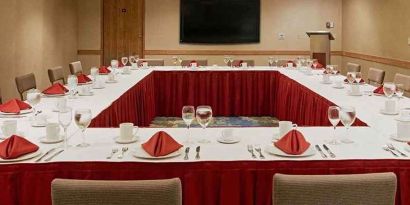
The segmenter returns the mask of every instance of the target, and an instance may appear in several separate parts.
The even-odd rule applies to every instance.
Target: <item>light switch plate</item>
[[[278,40],[285,40],[285,34],[283,33],[278,33]]]
[[[410,47],[410,37],[408,37],[408,44]]]

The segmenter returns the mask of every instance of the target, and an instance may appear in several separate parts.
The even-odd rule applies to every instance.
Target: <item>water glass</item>
[[[190,131],[190,127],[192,122],[195,117],[195,110],[194,106],[184,106],[182,109],[182,118],[186,125],[187,125],[188,133],[186,142],[187,144],[191,144],[192,143],[190,139],[190,135],[191,135]]]
[[[396,86],[395,84],[390,82],[387,82],[383,84],[383,90],[386,97],[391,98],[394,94],[396,90]]]
[[[85,130],[87,129],[91,122],[92,118],[91,110],[89,109],[80,109],[75,111],[74,118],[76,124],[81,131],[82,135],[82,143],[77,145],[77,147],[88,147],[89,145],[85,140]]]
[[[342,142],[347,143],[354,143],[352,142],[354,141],[350,140],[349,129],[354,122],[356,118],[356,111],[354,107],[350,106],[345,106],[340,108],[340,112],[339,114],[341,122],[345,127],[346,129],[346,138],[342,140]]]
[[[58,120],[61,127],[63,127],[64,133],[64,147],[66,150],[69,146],[68,143],[67,134],[67,130],[70,125],[71,125],[72,121],[72,108],[68,107],[63,107],[65,108],[60,109],[58,115]]]
[[[328,109],[328,118],[333,127],[334,130],[333,139],[329,141],[329,144],[335,145],[340,144],[336,139],[336,128],[339,122],[340,122],[340,118],[339,114],[340,112],[340,108],[337,106],[330,106]]]
[[[212,109],[211,107],[206,105],[201,105],[203,106],[198,106],[196,110],[196,117],[197,121],[201,126],[202,127],[204,132],[203,136],[207,135],[206,134],[206,127],[208,126],[212,119]],[[198,143],[210,143],[210,140],[204,137],[198,141],[200,142]]]

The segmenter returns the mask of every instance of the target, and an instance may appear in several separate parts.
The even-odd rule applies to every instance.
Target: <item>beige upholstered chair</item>
[[[198,64],[198,66],[208,66],[208,60],[195,60],[197,62]],[[193,60],[183,60],[181,63],[181,65],[185,67],[188,66],[189,66],[189,64],[193,61],[195,61]]]
[[[52,84],[58,81],[61,81],[64,85],[65,83],[64,72],[62,67],[60,66],[54,68],[48,69],[48,73],[49,79],[51,83]]]
[[[400,73],[396,73],[394,79],[394,83],[399,84],[403,84],[404,91],[404,95],[408,97],[410,97],[410,76],[401,74]]]
[[[254,60],[243,60],[241,61],[246,62],[248,66],[254,66],[255,64]],[[241,60],[234,60],[233,63],[233,65],[239,64],[239,63]]]
[[[24,96],[23,94],[27,91],[31,89],[35,89],[36,88],[36,84],[35,75],[32,73],[28,74],[16,77],[15,80],[18,92],[19,92],[21,100],[24,100]]]
[[[397,184],[396,175],[393,173],[375,173],[373,174],[339,175],[292,175],[276,174],[273,179],[273,205],[326,205],[330,204],[351,205],[361,204],[372,205],[394,205],[395,201],[395,196]]]
[[[361,66],[359,64],[351,63],[347,63],[346,70],[347,68],[347,72],[361,72]]]
[[[139,61],[140,63],[144,61],[148,63],[148,66],[163,66],[165,65],[164,60],[165,59],[139,59]]]
[[[83,72],[82,66],[80,61],[75,61],[77,62],[73,62],[69,64],[70,73],[73,75],[77,75]]]
[[[55,179],[52,183],[51,187],[52,191],[52,205],[73,205],[77,204],[98,205],[182,205],[182,198],[181,183],[179,179],[175,178],[174,179],[160,180],[125,181],[103,181],[81,180]]]
[[[372,85],[378,85],[383,84],[384,79],[385,75],[385,71],[380,69],[373,68],[369,68],[368,75],[368,83]]]

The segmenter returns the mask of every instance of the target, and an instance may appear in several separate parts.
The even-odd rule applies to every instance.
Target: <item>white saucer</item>
[[[334,86],[336,85],[332,86],[332,88],[339,89],[344,89],[344,86]]]
[[[380,108],[380,113],[386,115],[397,115],[400,113],[398,111],[392,112],[387,112],[382,108],[381,110]]]
[[[21,115],[28,114],[33,112],[33,108],[30,109],[22,110],[21,109],[20,113],[11,113],[1,112],[0,110],[0,115]]]
[[[132,73],[130,72],[122,72],[123,75],[130,75]]]
[[[288,154],[277,148],[276,146],[272,145],[268,145],[265,147],[265,151],[271,154],[284,157],[295,157],[293,158],[302,157],[306,157],[310,156],[315,155],[316,152],[313,146],[311,144],[309,147],[305,152],[299,155],[294,155]]]
[[[40,155],[41,155],[42,152],[39,148],[38,150],[32,153],[27,154],[14,159],[1,159],[0,157],[0,163],[4,163],[13,162],[21,161],[31,159]]]
[[[109,83],[113,84],[111,83],[117,83],[118,81],[117,80],[111,81],[108,80],[104,82]]]
[[[180,151],[184,148],[182,148],[174,152],[164,156],[156,157],[150,155],[140,146],[139,145],[132,153],[132,155],[137,158],[148,159],[164,159],[169,158],[176,157],[180,155],[181,155],[182,151]]]
[[[408,118],[404,118],[396,117],[395,119],[396,121],[405,122],[410,122],[410,117]]]
[[[319,82],[322,84],[332,84],[334,82],[330,81],[326,81],[328,82],[322,81]]]
[[[105,87],[106,86],[101,86],[99,87],[93,86],[92,89],[104,89]]]
[[[32,127],[45,127],[47,125],[47,121],[46,121],[42,123],[40,123],[36,121],[31,121],[30,123]]]
[[[79,86],[84,85],[88,85],[94,83],[91,81],[84,83],[78,83]]]
[[[119,136],[118,136],[114,138],[115,142],[119,144],[128,144],[133,143],[137,141],[138,141],[139,137],[138,136],[134,136],[132,139],[128,140],[121,140]]]
[[[391,139],[396,140],[394,141],[405,142],[410,142],[410,138],[407,139],[399,138],[395,132],[394,134],[392,134],[390,135]]]
[[[79,96],[92,96],[95,94],[92,92],[88,92],[90,93],[79,93]]]
[[[40,138],[40,142],[46,144],[53,144],[61,142],[65,139],[64,138],[61,134],[59,138],[60,139],[53,140],[49,140],[45,137],[47,136],[44,136]]]
[[[222,136],[221,136],[217,138],[217,141],[223,144],[234,144],[240,142],[240,138],[239,137],[235,137],[235,136],[230,139],[227,139]]]
[[[43,94],[44,97],[61,97],[67,95],[67,93],[63,94]]]
[[[358,93],[353,93],[350,91],[349,91],[346,93],[350,96],[361,96],[364,94],[362,92]]]

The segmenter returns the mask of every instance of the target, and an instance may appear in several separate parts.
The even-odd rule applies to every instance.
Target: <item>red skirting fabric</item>
[[[185,205],[268,205],[272,205],[272,182],[274,173],[295,174],[351,174],[385,172],[394,172],[398,179],[398,188],[396,199],[396,205],[410,205],[410,161],[404,160],[345,160],[341,161],[292,161],[258,162],[245,161],[229,162],[203,162],[181,163],[138,163],[126,162],[122,163],[108,162],[74,162],[39,164],[24,164],[0,165],[0,201],[2,205],[51,205],[51,181],[56,178],[101,180],[129,180],[162,179],[177,177],[181,179],[183,191],[183,201]]]

